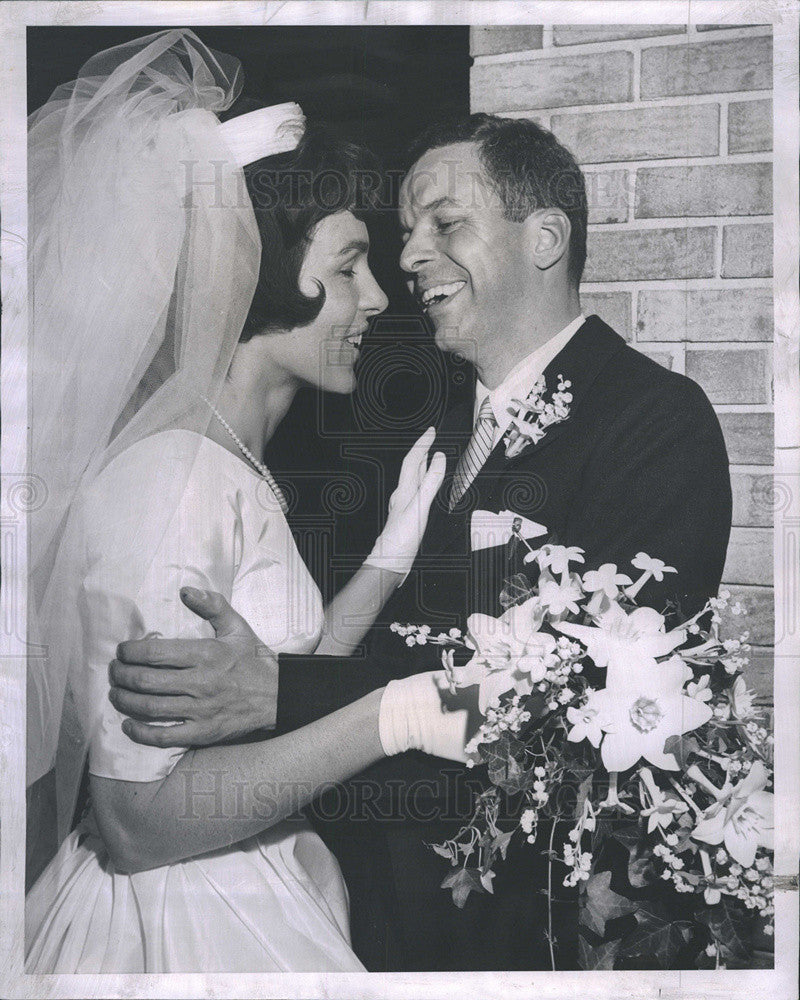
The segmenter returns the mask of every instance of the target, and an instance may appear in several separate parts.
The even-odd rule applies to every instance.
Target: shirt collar
[[[563,329],[526,357],[510,371],[501,384],[491,391],[478,379],[475,388],[475,401],[473,419],[477,419],[477,415],[485,397],[489,397],[497,424],[494,439],[495,446],[509,426],[512,418],[509,408],[512,404],[512,399],[524,399],[546,367],[560,352],[585,322],[585,317],[581,314]]]

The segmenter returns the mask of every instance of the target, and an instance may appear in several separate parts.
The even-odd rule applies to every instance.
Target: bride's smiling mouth
[[[422,307],[426,312],[430,312],[450,302],[466,285],[466,280],[457,280],[452,282],[442,283],[430,286],[424,290],[418,292],[418,297]]]
[[[347,336],[343,338],[342,343],[345,344],[359,354],[361,349],[363,337],[368,327],[364,327],[347,335]]]

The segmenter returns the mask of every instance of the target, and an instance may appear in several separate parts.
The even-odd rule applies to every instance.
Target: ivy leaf
[[[511,830],[512,831],[502,832],[496,835],[492,841],[492,850],[499,851],[503,860],[505,860],[509,843],[515,831]]]
[[[669,922],[668,912],[663,902],[653,899],[648,899],[640,902],[635,914],[638,923],[642,926],[652,926],[662,923]]]
[[[681,825],[677,832],[678,842],[673,848],[674,853],[679,854],[688,850],[695,854],[698,849],[697,846],[691,838],[691,834],[693,829],[692,825],[686,826]]]
[[[667,754],[673,754],[676,758],[681,770],[685,770],[688,766],[688,758],[690,754],[698,754],[701,748],[698,742],[694,736],[690,734],[672,735],[666,739],[663,750]]]
[[[499,601],[504,610],[508,610],[509,608],[522,603],[535,593],[527,576],[523,573],[519,573],[508,579],[505,580],[503,588],[499,597]]]
[[[700,911],[696,914],[697,920],[705,924],[718,944],[723,958],[748,958],[752,951],[752,923],[746,913],[723,896],[722,900],[714,906]]]
[[[607,921],[634,912],[637,908],[637,904],[613,891],[610,887],[612,872],[606,871],[592,876],[586,881],[585,901],[581,910],[580,921],[600,936],[605,936],[605,925]]]
[[[536,729],[538,725],[538,720],[548,714],[547,706],[547,702],[542,693],[535,691],[526,697],[523,704],[524,710],[530,713],[531,719],[521,730],[522,734]]]
[[[628,879],[631,885],[636,888],[643,888],[654,880],[650,877],[653,873],[652,859],[650,855],[644,855],[640,857],[635,857],[631,856],[628,868]]]
[[[436,854],[448,860],[453,864],[456,864],[456,859],[450,849],[442,845],[436,844],[429,844]]]
[[[531,787],[534,780],[532,770],[524,770],[513,755],[513,751],[523,745],[516,740],[505,735],[496,741],[483,748],[483,758],[487,765],[489,777],[493,784],[510,794],[517,793]]]
[[[629,956],[651,955],[664,969],[670,967],[679,952],[689,939],[691,924],[687,921],[674,921],[642,926],[622,940],[621,947],[622,954]]]
[[[494,771],[490,769],[489,774],[492,782],[509,794],[514,794],[531,787],[533,781],[532,772],[524,770],[513,757],[507,760],[503,768]]]
[[[618,939],[596,946],[591,945],[583,936],[579,935],[578,940],[578,959],[580,968],[586,971],[597,970],[612,970],[614,966],[614,960],[619,950],[620,943]]]
[[[453,900],[457,907],[463,908],[471,891],[486,892],[481,880],[480,872],[476,869],[460,868],[447,874],[441,884],[441,888],[451,888]]]
[[[627,848],[630,853],[635,853],[641,842],[641,834],[637,824],[626,823],[615,826],[610,835],[622,845]]]
[[[592,839],[594,845],[599,845],[606,841],[613,834],[617,824],[608,817],[601,815],[596,818],[596,827]],[[593,853],[596,852],[596,847],[593,847]]]

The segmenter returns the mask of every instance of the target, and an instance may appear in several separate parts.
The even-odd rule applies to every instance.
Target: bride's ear
[[[565,213],[559,209],[549,208],[532,213],[523,224],[527,230],[526,236],[532,263],[538,270],[546,270],[568,256],[571,230],[571,224]]]

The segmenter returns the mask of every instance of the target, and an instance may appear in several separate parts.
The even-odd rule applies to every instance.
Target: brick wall
[[[719,414],[729,451],[734,499],[733,529],[723,581],[747,605],[754,648],[749,680],[765,701],[771,699],[773,622],[771,477],[773,457],[772,372],[772,43],[770,26],[737,27],[669,25],[557,26],[472,28],[471,109],[532,118],[551,128],[576,156],[585,171],[590,205],[589,253],[582,291],[584,313],[597,312],[633,345],[666,366],[689,375],[703,387]]]

